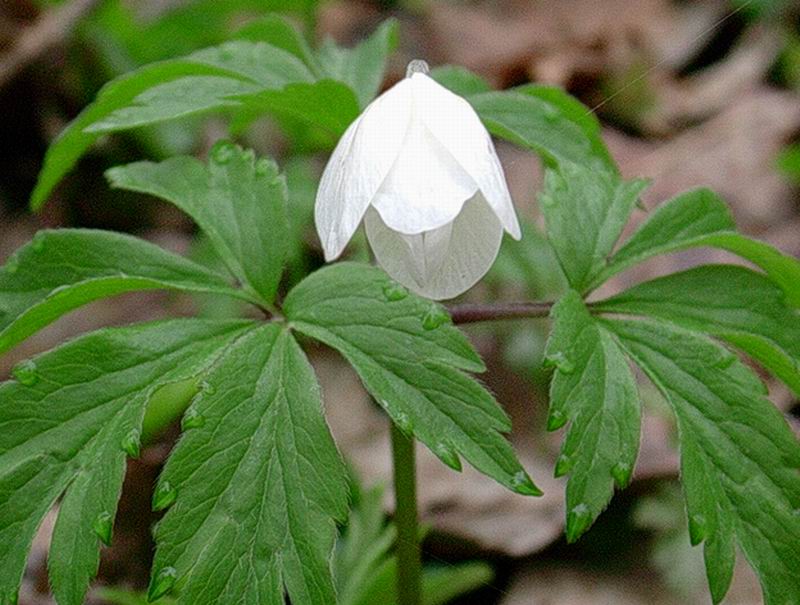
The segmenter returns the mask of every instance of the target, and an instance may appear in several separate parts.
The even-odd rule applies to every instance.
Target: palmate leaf
[[[14,346],[44,326],[70,311],[90,301],[129,291],[152,289],[170,289],[228,295],[253,302],[258,302],[241,290],[233,288],[224,277],[186,259],[166,251],[146,241],[118,233],[92,230],[63,229],[39,232],[32,242],[18,250],[0,270],[0,353]]]
[[[16,367],[15,380],[0,384],[0,569],[0,597],[8,603],[17,593],[30,543],[42,519],[57,499],[63,495],[51,545],[49,568],[52,590],[60,605],[80,605],[99,563],[98,540],[110,541],[112,526],[124,473],[126,455],[137,455],[143,415],[149,399],[159,386],[192,378],[198,380],[224,348],[253,325],[244,321],[173,320],[130,327],[103,330],[84,336]]]
[[[330,558],[335,532],[334,520],[343,522],[347,513],[348,491],[344,467],[324,420],[318,384],[308,361],[285,327],[270,323],[239,339],[205,378],[211,387],[186,413],[197,420],[184,434],[167,463],[156,492],[156,509],[174,499],[174,503],[156,529],[157,549],[150,595],[154,599],[170,589],[177,578],[180,588],[178,603],[262,603],[284,605],[284,584],[293,602],[311,605],[331,605],[337,601],[330,569]]]
[[[770,279],[780,286],[785,292],[787,301],[794,307],[800,308],[800,262],[779,252],[765,243],[750,239],[734,231],[735,225],[726,204],[714,193],[705,189],[697,189],[680,195],[660,205],[608,261],[608,266],[592,281],[591,290],[618,273],[653,256],[696,247],[714,247],[727,250],[757,265],[766,272]]]
[[[509,420],[490,394],[461,370],[481,371],[484,366],[463,335],[450,324],[448,315],[440,306],[412,295],[391,280],[379,269],[353,263],[339,263],[312,274],[291,291],[284,304],[284,312],[293,328],[338,350],[354,367],[367,389],[401,429],[422,441],[447,465],[460,470],[459,453],[478,470],[517,492],[531,495],[540,493],[517,460],[510,445],[500,434],[510,429]]]
[[[782,380],[800,396],[800,313],[786,304],[784,291],[763,274],[743,267],[728,265],[711,265],[698,267],[645,282],[594,305],[594,309],[606,312],[645,315],[664,319],[687,328],[705,332],[721,338],[744,351]]]
[[[681,453],[681,471],[693,544],[704,541],[707,572],[714,603],[720,602],[728,589],[734,569],[735,545],[739,546],[760,578],[766,605],[787,605],[800,601],[800,478],[800,445],[782,415],[767,399],[764,385],[733,354],[704,336],[667,323],[653,320],[630,321],[608,320],[603,324],[616,334],[627,351],[669,402],[677,419]]]
[[[113,187],[154,195],[169,201],[191,216],[208,237],[220,257],[232,273],[253,296],[270,304],[277,290],[288,248],[287,192],[285,180],[273,162],[265,158],[256,160],[254,153],[221,141],[212,150],[208,166],[193,157],[174,157],[160,163],[140,162],[113,168],[106,173]]]
[[[566,492],[567,524],[567,541],[575,541],[594,521],[605,508],[612,496],[614,483],[623,488],[630,481],[639,446],[640,424],[640,407],[636,384],[625,357],[611,334],[590,315],[579,294],[573,289],[553,307],[554,325],[546,349],[546,360],[556,368],[551,384],[548,429],[555,430],[570,422],[556,468],[556,476],[569,474]]]

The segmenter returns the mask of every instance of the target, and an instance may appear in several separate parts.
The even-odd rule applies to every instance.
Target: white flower
[[[497,255],[504,229],[519,240],[520,229],[501,166],[491,138],[470,104],[429,78],[425,61],[414,61],[409,65],[407,77],[373,101],[347,130],[334,151],[322,177],[316,200],[315,219],[327,262],[338,257],[364,218],[367,236],[378,262],[393,278],[415,292],[433,299],[453,298],[471,287],[488,271]]]

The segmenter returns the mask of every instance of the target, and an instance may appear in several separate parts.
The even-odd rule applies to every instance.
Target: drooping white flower
[[[377,259],[389,275],[413,291],[433,299],[453,298],[471,287],[488,271],[497,255],[504,229],[519,240],[520,229],[499,159],[489,134],[468,101],[444,88],[428,76],[425,61],[411,61],[406,78],[374,100],[344,133],[325,168],[316,198],[315,219],[327,262],[339,257],[363,218],[369,242]]]

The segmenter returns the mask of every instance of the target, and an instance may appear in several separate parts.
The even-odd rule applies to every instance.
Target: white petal
[[[461,212],[452,223],[422,234],[408,235],[391,230],[382,220],[380,214],[371,207],[365,217],[366,232],[371,246],[378,262],[390,276],[418,294],[435,300],[452,298],[469,289],[488,271],[498,254],[503,232],[503,226],[482,195],[478,194],[466,202]]]
[[[431,132],[421,118],[427,108],[414,104],[411,111],[411,117],[408,130],[399,154],[395,162],[372,202],[389,228],[407,234],[417,234],[435,229],[453,221],[460,211],[464,203],[476,193],[478,186],[471,176],[466,172],[447,149]],[[413,76],[408,82],[416,81]]]
[[[420,114],[428,129],[450,153],[475,183],[508,232],[516,239],[520,239],[521,232],[501,164],[490,136],[474,109],[465,99],[451,92],[423,73],[416,73],[410,79],[413,85],[412,90],[415,107],[423,110]]]
[[[356,121],[351,124],[337,145],[323,173],[317,193],[315,208],[315,222],[327,262],[339,256],[357,228],[367,208],[392,167],[399,153],[408,128],[411,112],[411,91],[410,80],[404,79],[373,101]]]

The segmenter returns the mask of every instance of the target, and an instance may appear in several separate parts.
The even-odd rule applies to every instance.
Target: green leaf
[[[247,108],[255,115],[269,113],[301,122],[310,122],[328,132],[332,146],[359,115],[359,104],[353,92],[346,84],[328,79],[312,83],[300,83],[288,85],[283,90],[269,90],[241,97],[246,102]]]
[[[429,75],[440,84],[456,94],[465,97],[492,91],[492,89],[488,82],[476,74],[467,69],[460,66],[452,65],[444,65],[433,68]]]
[[[113,187],[150,194],[168,200],[190,215],[210,239],[216,251],[233,275],[245,286],[253,290],[268,304],[272,302],[278,287],[288,246],[287,195],[285,181],[273,161],[264,158],[256,160],[253,152],[222,141],[213,148],[208,166],[191,157],[174,157],[160,163],[140,162],[110,169],[106,174]]]
[[[540,196],[540,205],[546,221],[548,237],[554,248],[567,278],[574,289],[582,292],[604,266],[647,182],[640,180],[624,182],[613,174],[584,165],[562,162],[557,169],[551,169],[546,172],[544,190]]]
[[[550,392],[549,430],[554,430],[570,423],[556,468],[556,476],[569,475],[566,491],[567,539],[572,542],[585,532],[604,509],[613,495],[615,482],[621,488],[626,487],[631,478],[638,451],[641,420],[636,383],[625,357],[611,334],[590,315],[579,294],[572,289],[555,305],[552,312],[554,324],[546,350],[546,361],[555,367]]]
[[[398,39],[398,26],[396,20],[390,19],[382,23],[371,36],[352,49],[340,48],[330,39],[325,40],[318,52],[318,60],[327,76],[335,80],[345,83],[355,92],[359,105],[363,109],[376,95],[383,80],[387,58],[397,45]]]
[[[459,454],[463,455],[475,468],[513,490],[530,495],[539,493],[517,460],[511,447],[500,433],[510,430],[509,420],[488,392],[460,370],[479,371],[484,366],[461,332],[451,325],[446,311],[437,304],[416,297],[391,280],[379,269],[354,263],[339,263],[315,272],[292,290],[286,298],[284,311],[292,327],[338,350],[353,365],[367,389],[401,429],[422,441],[449,467],[460,469]]]
[[[781,253],[765,243],[750,239],[735,232],[735,225],[726,204],[714,193],[705,189],[697,189],[680,195],[658,207],[652,214],[631,236],[610,260],[605,270],[601,272],[593,282],[591,288],[595,288],[623,270],[654,256],[695,247],[715,247],[727,250],[757,265],[767,273],[770,278],[784,290],[788,301],[792,306],[800,308],[800,262]]]
[[[177,494],[174,503],[156,529],[157,549],[150,595],[155,598],[172,587],[161,583],[162,578],[176,578],[181,588],[177,603],[264,603],[284,605],[284,584],[293,603],[331,605],[337,601],[329,567],[335,532],[334,520],[343,521],[347,514],[348,487],[344,467],[324,420],[319,390],[312,368],[289,332],[277,324],[268,324],[239,339],[214,366],[206,379],[215,389],[195,402],[190,411],[204,419],[202,425],[186,431],[166,464],[156,492]]]
[[[236,32],[235,37],[253,42],[263,42],[286,51],[301,59],[308,69],[317,77],[322,77],[324,72],[315,54],[301,33],[285,18],[276,14],[269,14],[249,22]]]
[[[19,587],[28,551],[39,523],[60,496],[59,512],[52,539],[49,561],[51,586],[59,605],[80,605],[99,563],[98,540],[109,538],[125,469],[126,453],[137,453],[142,419],[151,394],[161,385],[200,376],[222,349],[251,326],[251,322],[233,321],[212,323],[198,320],[174,320],[130,327],[102,330],[85,336],[17,366],[14,372],[15,380],[0,384],[0,511],[0,595],[10,599]]]
[[[565,162],[591,166],[617,175],[617,171],[600,135],[600,129],[595,117],[585,107],[565,93],[551,87],[526,86],[506,91],[496,91],[473,95],[468,99],[492,134],[541,155],[549,165]]]
[[[102,88],[98,96],[59,136],[48,150],[31,202],[33,209],[40,207],[58,182],[97,139],[106,133],[210,111],[235,108],[242,103],[235,96],[267,89],[281,89],[290,83],[314,81],[314,76],[298,58],[283,50],[266,44],[239,40],[197,52],[184,58],[154,63],[115,79]]]
[[[800,396],[800,313],[786,305],[784,292],[764,275],[746,268],[732,265],[708,265],[673,274],[642,283],[593,306],[596,311],[654,316],[694,330],[703,331],[723,339],[744,351],[781,379]]]
[[[190,261],[166,251],[153,244],[131,236],[106,231],[63,229],[39,232],[31,242],[17,251],[0,270],[0,352],[8,350],[38,330],[75,308],[94,300],[130,291],[154,289],[168,289],[220,294],[254,302],[246,293],[230,286],[224,277]]]
[[[800,472],[800,445],[782,415],[766,398],[764,385],[733,354],[704,336],[666,323],[644,321],[606,321],[606,325],[618,335],[624,347],[669,402],[677,419],[681,453],[681,472],[688,511],[690,534],[694,544],[704,541],[707,573],[714,603],[720,602],[728,589],[734,568],[735,544],[739,546],[761,580],[765,605],[784,605],[800,601]]]

